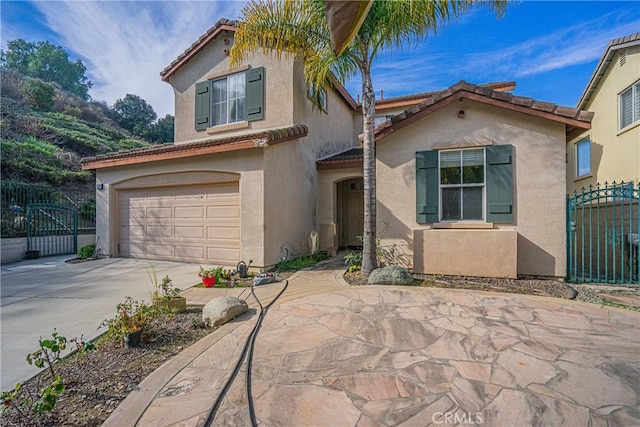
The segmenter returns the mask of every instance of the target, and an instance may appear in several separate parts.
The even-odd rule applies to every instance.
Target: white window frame
[[[575,178],[581,178],[586,177],[591,175],[591,168],[592,146],[591,141],[589,136],[580,140],[575,143]],[[589,159],[588,170],[586,173],[580,174],[580,156],[579,152],[581,144],[588,144],[589,155]]]
[[[438,150],[438,210],[439,208],[438,217],[440,222],[448,223],[457,222],[486,222],[486,192],[487,172],[486,149],[483,147],[472,147],[474,148],[442,150]],[[473,150],[477,150],[482,148],[483,158],[483,183],[467,184],[462,183],[458,184],[442,184],[441,173],[441,154],[445,152],[457,152]],[[463,218],[454,220],[446,219],[448,220],[443,219],[443,211],[442,188],[464,188],[467,187],[482,187],[482,198],[481,202],[482,214],[482,219],[465,219]],[[464,201],[461,196],[460,203],[460,207],[461,217],[463,217],[464,211]],[[461,181],[463,180],[463,176],[461,174]]]
[[[634,83],[619,93],[618,98],[618,124],[620,130],[630,127],[637,123],[640,119],[640,80]],[[623,107],[623,96],[630,91],[631,93],[631,122],[627,124],[623,124],[623,118],[624,114]]]
[[[211,126],[219,126],[246,121],[246,72],[241,72],[214,79],[210,81],[211,99]],[[243,96],[232,98],[230,98],[230,79],[239,77],[244,80],[243,86],[244,84]],[[238,120],[237,119],[231,120],[231,108],[229,108],[231,101],[235,101],[240,99],[244,99],[243,105],[244,110],[242,114],[242,118]],[[226,84],[226,98],[223,102],[215,103],[214,86],[216,82],[220,82],[225,80]],[[216,115],[216,105],[221,105],[226,102],[226,115],[225,122],[215,123]]]

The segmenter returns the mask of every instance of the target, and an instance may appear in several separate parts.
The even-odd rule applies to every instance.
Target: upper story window
[[[317,96],[317,103],[318,103],[320,108],[324,111],[326,112],[327,110],[327,94],[325,90],[324,89],[320,89],[317,93],[317,95],[313,92],[315,92],[315,85],[311,84],[308,89],[307,95],[310,99],[314,100],[314,96]]]
[[[212,87],[213,97],[212,101],[213,117],[212,125],[214,126],[242,121],[245,119],[245,84],[246,80],[245,73],[241,73],[224,78],[212,81]]]
[[[637,82],[630,87],[622,92],[619,96],[619,100],[620,130],[636,122],[640,121],[640,82]]]
[[[441,211],[440,220],[445,221],[470,220],[484,220],[485,159],[484,148],[447,151],[440,151],[439,156],[439,162]]]
[[[576,153],[576,177],[582,177],[591,174],[591,142],[589,137],[580,141],[575,145]]]
[[[219,78],[196,83],[195,88],[195,129],[198,130],[221,125],[245,121],[251,121],[264,119],[265,107],[264,96],[265,86],[265,71],[263,67],[249,69],[245,72],[238,73]]]

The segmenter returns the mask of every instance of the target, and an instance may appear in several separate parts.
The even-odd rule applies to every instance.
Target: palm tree
[[[325,0],[287,0],[281,1],[253,0],[241,11],[241,20],[236,31],[234,45],[231,51],[231,63],[237,65],[259,49],[274,54],[277,58],[284,54],[297,56],[303,60],[306,84],[315,91],[319,103],[320,91],[329,90],[336,78],[342,82],[360,73],[362,84],[363,144],[364,220],[363,253],[362,271],[366,276],[377,266],[376,253],[376,184],[374,128],[375,98],[371,75],[372,63],[380,52],[396,50],[433,34],[445,23],[455,19],[475,5],[482,3],[487,4],[500,16],[506,8],[506,1],[448,0],[375,0],[355,37],[342,53],[336,56],[332,48],[330,35],[325,16]]]

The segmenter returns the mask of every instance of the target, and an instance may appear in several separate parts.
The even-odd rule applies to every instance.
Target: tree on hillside
[[[139,96],[131,94],[127,94],[124,98],[117,100],[112,107],[117,123],[124,128],[130,131],[135,135],[147,137],[149,129],[157,116],[152,106]]]
[[[487,4],[501,15],[506,8],[506,1],[442,0],[419,1],[405,0],[388,1],[374,0],[364,21],[353,40],[339,56],[334,55],[325,15],[325,0],[290,0],[280,1],[254,0],[243,9],[231,53],[231,64],[235,66],[260,48],[279,57],[283,53],[299,56],[304,62],[304,71],[306,84],[315,91],[319,100],[321,90],[326,90],[331,87],[333,77],[343,82],[348,78],[360,74],[362,81],[362,95],[364,170],[364,227],[362,272],[367,275],[377,266],[376,253],[376,187],[374,125],[375,97],[371,74],[371,66],[380,52],[406,49],[413,43],[434,33],[445,23],[455,19],[473,6],[480,3]]]
[[[174,142],[174,125],[175,119],[173,115],[167,114],[165,117],[158,119],[156,123],[152,124],[149,130],[149,136],[151,141],[157,143]]]
[[[74,94],[86,100],[89,99],[88,90],[92,87],[92,83],[85,75],[86,69],[81,60],[70,61],[68,54],[62,47],[56,46],[49,42],[43,41],[35,43],[29,42],[22,39],[7,42],[7,51],[0,51],[0,65],[4,68],[16,71],[24,75],[59,84],[61,88]]]

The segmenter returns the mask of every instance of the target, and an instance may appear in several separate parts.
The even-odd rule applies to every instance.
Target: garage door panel
[[[178,258],[197,259],[201,260],[205,259],[205,248],[201,246],[175,246],[175,257]]]
[[[159,208],[161,207],[154,207],[150,208],[146,208],[146,218],[172,218],[173,216],[173,208],[171,207]]]
[[[173,233],[172,234],[173,229],[172,227],[158,226],[148,226],[146,229],[146,236],[151,238],[156,237],[172,237]]]
[[[235,263],[239,259],[240,255],[239,249],[210,248],[207,248],[207,258],[209,262],[213,262],[222,264]]]
[[[239,218],[240,212],[239,207],[229,206],[225,206],[221,207],[207,207],[207,219],[226,218]]]
[[[145,258],[168,259],[175,259],[234,265],[240,259],[240,209],[239,182],[230,183],[167,188],[158,188],[122,191],[120,197],[120,255]]]
[[[143,208],[132,208],[128,210],[122,210],[121,213],[121,217],[122,219],[133,218],[145,218],[145,209]]]
[[[125,233],[130,237],[128,238],[135,237],[144,237],[145,235],[145,230],[144,226],[136,225],[130,225],[128,226],[123,226],[122,229],[123,234]]]
[[[211,227],[207,227],[207,239],[227,239],[240,240],[240,232],[239,228],[231,228]]]
[[[176,226],[174,229],[174,235],[176,238],[187,239],[203,239],[205,236],[205,228],[202,226],[187,226],[189,227],[181,226]]]
[[[120,249],[122,253],[127,253],[133,256],[138,256],[143,257],[145,254],[145,247],[144,243],[121,242]]]
[[[190,219],[188,218],[197,219],[205,219],[205,208],[201,206],[188,206],[184,207],[175,207],[174,218],[181,218]]]
[[[146,247],[146,251],[148,256],[152,256],[173,257],[173,246],[168,246],[164,244],[159,244],[147,243]]]
[[[217,196],[215,197],[211,197],[206,200],[206,204],[216,206],[239,206],[239,197],[235,196]]]

